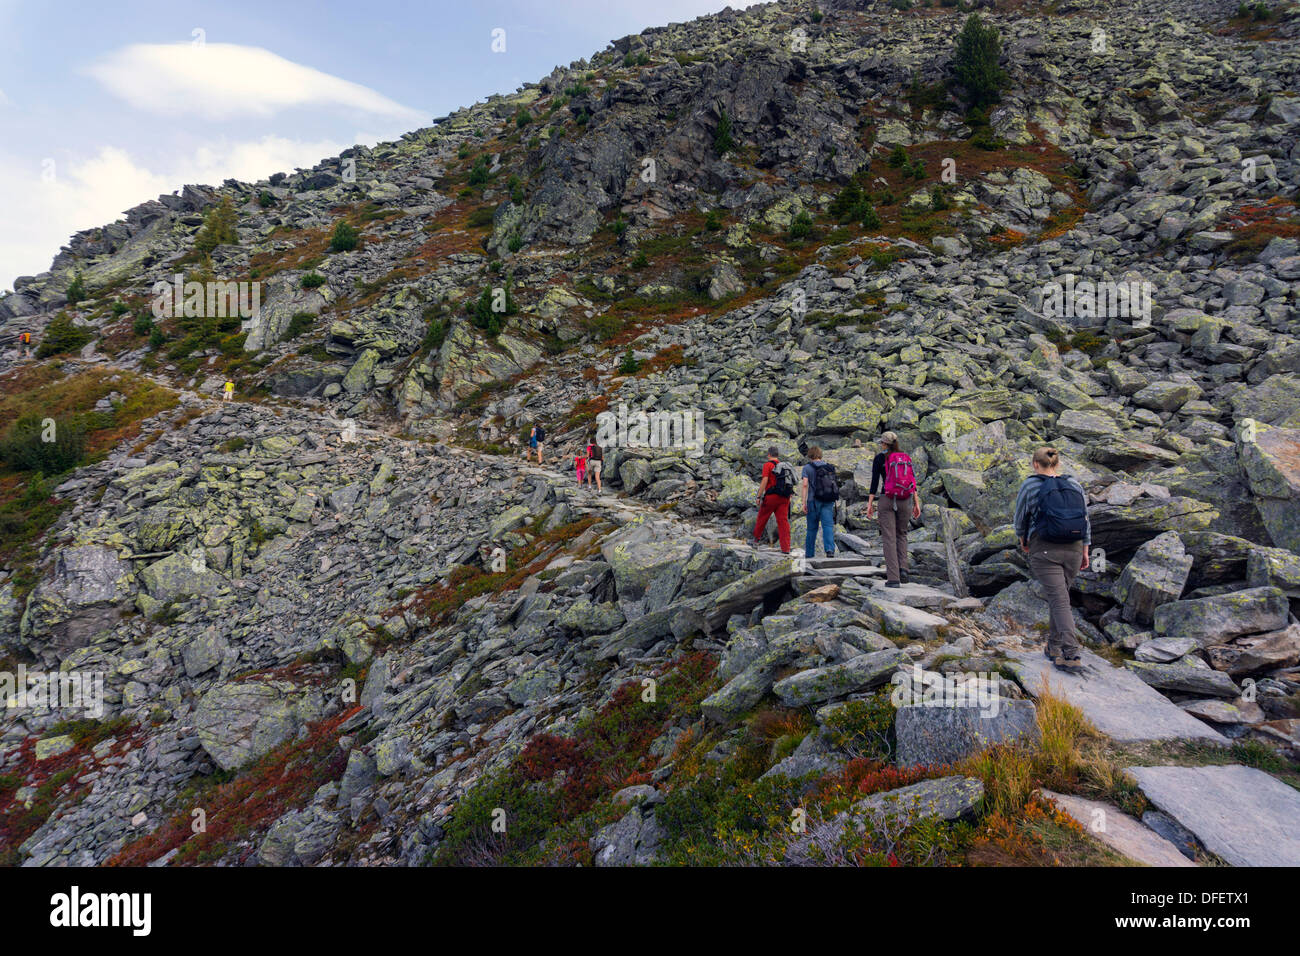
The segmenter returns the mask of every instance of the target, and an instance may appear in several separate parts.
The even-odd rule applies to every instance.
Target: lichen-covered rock
[[[234,770],[267,753],[294,735],[300,725],[299,710],[292,697],[292,688],[279,683],[250,682],[220,685],[209,691],[199,702],[194,715],[196,729],[202,747],[222,770]]]
[[[1159,535],[1141,546],[1125,566],[1114,586],[1114,597],[1123,604],[1123,620],[1144,625],[1151,625],[1156,607],[1176,600],[1181,596],[1193,563],[1192,558],[1187,555],[1177,532],[1171,531]]]
[[[1276,630],[1286,626],[1289,607],[1285,596],[1281,590],[1271,587],[1257,587],[1216,596],[1171,602],[1157,607],[1153,619],[1155,633],[1160,636],[1184,637],[1196,640],[1202,647],[1242,635]]]

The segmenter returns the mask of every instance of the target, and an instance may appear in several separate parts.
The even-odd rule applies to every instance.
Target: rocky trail
[[[19,279],[0,307],[0,672],[82,677],[103,692],[95,715],[39,698],[0,714],[0,862],[11,864],[239,865],[1000,863],[1296,865],[1300,759],[1300,9],[1290,2],[1243,14],[1228,0],[982,4],[975,25],[996,31],[994,88],[981,94],[958,79],[970,14],[936,4],[785,0],[650,30],[402,137],[258,182],[186,187],[73,237],[44,274]],[[1086,492],[1094,549],[1070,596],[1088,667],[1080,676],[1056,671],[1042,654],[1048,611],[1012,527],[1015,493],[1040,445],[1051,445]],[[759,471],[770,446],[794,464],[815,444],[838,474],[834,557],[800,558],[807,518],[790,515],[794,560],[750,541]],[[910,582],[885,589],[880,536],[865,507],[878,436],[890,429],[913,458],[922,509],[909,534]],[[261,304],[251,315],[158,305],[178,278],[210,296],[252,282]],[[601,493],[576,486],[571,453],[609,428]],[[543,465],[524,455],[533,424],[548,431]],[[11,346],[30,329],[40,349],[28,363]],[[48,419],[71,444],[43,440]]]

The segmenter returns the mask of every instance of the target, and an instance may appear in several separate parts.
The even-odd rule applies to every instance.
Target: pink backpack
[[[893,452],[888,456],[885,466],[885,473],[883,489],[883,494],[888,497],[902,499],[911,497],[916,491],[916,482],[911,459],[905,452]]]

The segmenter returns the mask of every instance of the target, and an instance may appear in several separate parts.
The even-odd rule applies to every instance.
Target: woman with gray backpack
[[[1014,524],[1021,548],[1026,552],[1029,570],[1046,592],[1050,618],[1049,632],[1045,653],[1054,666],[1066,672],[1082,671],[1081,647],[1076,634],[1069,593],[1070,588],[1078,572],[1088,568],[1091,531],[1085,491],[1075,478],[1060,475],[1059,453],[1054,447],[1040,447],[1034,452],[1031,463],[1033,472],[1020,486],[1016,500]]]
[[[918,490],[910,456],[901,450],[897,435],[891,430],[880,435],[879,443],[883,450],[874,457],[867,509],[868,520],[877,514],[884,552],[887,587],[898,588],[905,579],[908,565],[908,534],[911,519],[920,518],[921,510]],[[878,487],[881,493],[880,505],[877,510],[876,499]]]

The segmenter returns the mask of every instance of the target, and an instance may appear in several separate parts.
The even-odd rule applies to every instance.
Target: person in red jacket
[[[757,546],[771,517],[775,514],[781,551],[788,555],[791,549],[789,515],[790,502],[796,479],[793,468],[787,463],[781,462],[776,448],[771,446],[768,450],[768,461],[764,464],[757,499],[759,510],[753,533],[753,544]]]

